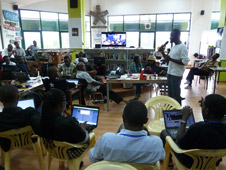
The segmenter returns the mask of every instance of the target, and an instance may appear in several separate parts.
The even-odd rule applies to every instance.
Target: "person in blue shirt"
[[[21,72],[27,72],[25,73],[29,74],[28,69],[25,63],[24,57],[20,56],[17,56],[16,61],[17,61],[16,64],[17,62],[18,71]]]

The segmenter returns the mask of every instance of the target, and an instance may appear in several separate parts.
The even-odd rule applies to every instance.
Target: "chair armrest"
[[[184,150],[178,147],[178,146],[169,135],[168,137],[167,135],[166,140],[170,146],[171,149],[175,152],[179,154],[186,153],[187,152],[191,152],[199,150],[200,149],[196,149]]]

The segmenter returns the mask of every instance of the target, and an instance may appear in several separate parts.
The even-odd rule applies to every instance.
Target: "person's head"
[[[77,70],[80,71],[86,71],[86,67],[84,63],[83,62],[79,62],[76,67],[77,67]]]
[[[25,63],[24,57],[21,56],[17,56],[16,60],[18,64],[22,65],[23,64]]]
[[[141,62],[141,60],[139,56],[135,56],[134,58],[134,62],[137,64]]]
[[[84,53],[83,52],[79,52],[78,57],[81,58],[79,57],[84,57]]]
[[[143,129],[143,125],[148,122],[147,113],[147,109],[145,105],[142,102],[138,101],[131,101],[125,106],[122,117],[123,117],[123,122],[126,129],[131,130],[141,130]]]
[[[147,64],[150,66],[155,65],[155,63],[156,61],[154,56],[153,55],[149,55],[149,57],[147,61],[149,62]]]
[[[33,44],[35,46],[37,46],[37,43],[34,39]]]
[[[66,66],[70,66],[70,63],[71,61],[69,56],[64,56],[64,62]]]
[[[52,66],[48,68],[48,72],[47,72],[50,79],[55,79],[60,77],[60,74],[58,68],[54,66]]]
[[[220,95],[216,94],[211,94],[207,96],[206,96],[203,101],[201,101],[203,119],[208,121],[209,120],[221,120],[226,114],[226,98]]]
[[[12,44],[8,44],[8,51],[12,51],[13,49],[13,48]]]
[[[10,60],[9,56],[5,56],[4,55],[3,60],[6,64],[7,65],[9,65],[10,61]]]
[[[79,60],[79,62],[81,62],[85,64],[86,64],[85,61],[83,57],[80,57]]]
[[[212,58],[213,61],[215,61],[221,56],[217,53],[213,55]]]
[[[180,34],[181,34],[179,30],[178,29],[174,29],[171,31],[170,38],[170,43],[179,43],[180,41]]]
[[[19,43],[20,42],[15,41],[14,44],[16,48],[20,48]]]
[[[0,87],[0,100],[3,104],[5,109],[6,108],[10,108],[18,106],[17,105],[19,96],[18,95],[18,90],[16,86],[10,85],[7,85]]]
[[[99,55],[99,57],[104,57],[104,53],[102,52],[100,52]]]

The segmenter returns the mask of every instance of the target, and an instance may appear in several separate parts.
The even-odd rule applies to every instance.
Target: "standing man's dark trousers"
[[[207,76],[209,73],[206,71],[198,69],[200,68],[192,67],[189,72],[188,76],[187,76],[186,80],[190,82],[189,86],[190,85],[192,84],[192,80],[194,79],[194,75],[200,75]]]
[[[168,88],[168,96],[173,98],[178,101],[179,104],[181,104],[181,97],[180,95],[181,91],[180,86],[182,78],[182,77],[175,76],[168,74],[167,78]]]

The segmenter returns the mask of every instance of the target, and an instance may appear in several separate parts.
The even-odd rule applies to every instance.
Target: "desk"
[[[164,84],[164,94],[166,94],[166,90],[167,78],[166,76],[162,77],[158,77],[158,79],[141,80],[137,79],[108,79],[106,80],[107,92],[107,111],[109,111],[109,94],[110,84],[128,83],[141,84],[157,83],[161,83]]]
[[[25,87],[24,89],[23,87],[19,89],[21,89],[24,91],[19,92],[20,97],[21,96],[24,96],[28,94],[30,91],[34,91],[40,89],[44,88],[43,87],[43,83],[41,79],[41,81],[33,80],[31,82],[31,79],[29,84],[32,86],[27,88]],[[21,84],[26,86],[27,83],[26,83]]]
[[[210,67],[210,69],[214,71],[215,76],[214,81],[214,87],[213,94],[215,94],[216,87],[217,77],[218,77],[220,72],[226,72],[226,67]]]

